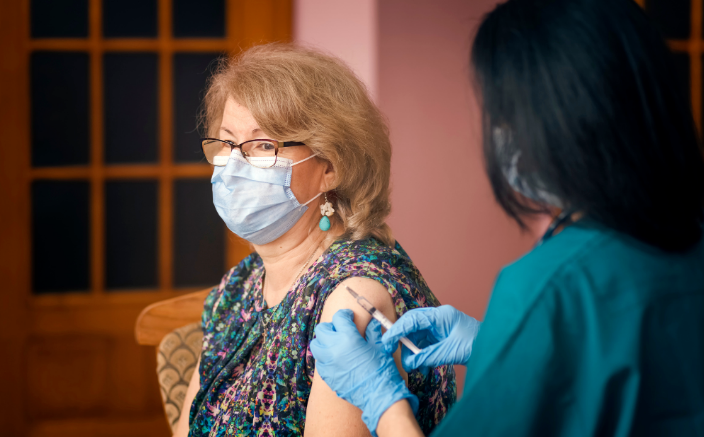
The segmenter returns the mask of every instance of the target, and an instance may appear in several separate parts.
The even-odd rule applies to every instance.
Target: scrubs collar
[[[548,228],[543,236],[539,241],[538,245],[542,244],[553,236],[554,233],[557,228],[563,225],[567,225],[572,223],[572,217],[575,211],[571,209],[565,209],[554,219]]]

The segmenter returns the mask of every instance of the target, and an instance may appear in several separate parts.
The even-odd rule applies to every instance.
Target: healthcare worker
[[[473,43],[471,61],[483,111],[484,155],[496,199],[507,213],[521,224],[528,213],[562,209],[560,218],[531,252],[502,270],[496,282],[483,324],[449,306],[407,311],[383,337],[378,323],[372,320],[363,337],[353,324],[351,311],[338,311],[331,322],[318,325],[311,347],[319,374],[337,394],[360,408],[369,430],[380,437],[422,435],[412,413],[419,403],[410,394],[391,357],[403,335],[424,349],[414,356],[404,345],[401,359],[406,370],[451,363],[467,365],[464,395],[432,434],[438,436],[631,436],[704,436],[704,245],[702,234],[704,199],[704,164],[687,97],[672,55],[658,32],[634,0],[508,0],[486,16]]]

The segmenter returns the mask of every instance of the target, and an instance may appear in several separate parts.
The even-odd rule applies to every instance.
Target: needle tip
[[[359,295],[353,290],[348,286],[345,286],[347,290],[355,299],[359,297]]]

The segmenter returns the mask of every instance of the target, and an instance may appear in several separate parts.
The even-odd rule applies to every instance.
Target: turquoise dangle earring
[[[331,227],[331,223],[329,217],[333,215],[335,211],[332,204],[328,200],[325,192],[324,197],[325,203],[320,206],[322,217],[319,222],[319,228],[323,231],[328,231]]]

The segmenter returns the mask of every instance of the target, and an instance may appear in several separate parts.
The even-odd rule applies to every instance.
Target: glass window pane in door
[[[33,52],[30,61],[30,70],[32,166],[50,166],[83,165],[89,161],[89,58],[87,53],[75,52]]]
[[[675,39],[689,39],[690,33],[691,0],[646,0],[646,11],[666,38]]]
[[[209,179],[184,179],[175,181],[174,228],[174,283],[176,287],[200,286],[204,287],[218,284],[225,271],[225,244],[226,228],[213,206],[211,184]]]
[[[88,0],[31,0],[30,6],[31,24],[31,38],[84,38],[88,36]]]
[[[127,38],[138,37],[153,38],[157,36],[157,0],[103,0],[102,4],[103,20],[103,36],[107,38]]]
[[[210,0],[206,1],[198,0],[173,0],[173,36],[179,38],[218,37],[225,37],[225,0]]]
[[[90,286],[89,245],[90,224],[89,209],[89,183],[85,181],[40,181],[33,182],[31,187],[32,221],[32,289],[35,294],[58,292],[88,291]]]
[[[197,129],[197,115],[205,90],[206,82],[215,67],[215,60],[221,55],[217,53],[177,53],[174,57],[174,158],[175,162],[205,162],[202,156],[201,148],[199,140],[200,136]]]
[[[690,59],[689,53],[674,53],[674,68],[677,75],[678,83],[682,92],[686,96],[687,100],[691,102]]]
[[[106,289],[152,288],[157,286],[157,199],[158,185],[157,181],[108,181],[105,185],[105,214],[106,256],[105,260],[106,274]]]
[[[103,60],[104,71],[105,121],[105,161],[110,164],[127,163],[153,163],[157,161],[157,152],[158,134],[157,124],[158,56],[153,53],[106,53]]]

